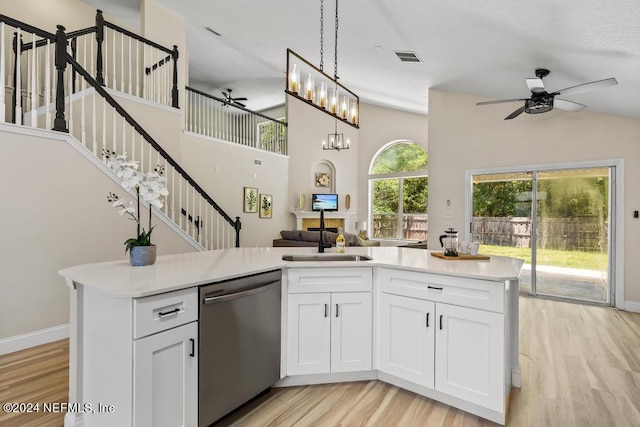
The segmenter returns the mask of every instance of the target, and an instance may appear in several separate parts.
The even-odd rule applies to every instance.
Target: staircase
[[[125,109],[116,98],[124,94],[175,109],[179,108],[176,64],[178,57],[177,47],[167,48],[145,39],[105,20],[98,10],[95,26],[68,33],[60,25],[54,34],[0,14],[0,122],[10,122],[18,125],[69,133],[84,153],[104,164],[103,151],[108,150],[127,154],[127,159],[138,161],[142,172],[147,172],[159,166],[164,167],[169,195],[162,210],[152,209],[157,216],[172,223],[201,250],[240,247],[241,222],[224,211],[214,200]],[[234,106],[225,105],[224,101],[188,88],[185,126],[188,131],[286,155],[286,123]],[[114,174],[104,166],[103,173]]]

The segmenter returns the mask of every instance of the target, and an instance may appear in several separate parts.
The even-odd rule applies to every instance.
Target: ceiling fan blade
[[[244,101],[249,100],[245,97],[239,97],[237,98],[233,98],[234,100],[239,101]]]
[[[507,99],[501,100],[491,101],[479,102],[475,104],[477,105],[487,105],[503,103],[508,103],[513,102],[524,101],[528,99],[529,98],[524,98],[520,99]]]
[[[618,83],[615,78],[610,78],[582,84],[566,88],[552,93],[552,95],[561,95],[565,96],[577,94],[605,87],[617,85]]]
[[[576,112],[586,108],[586,105],[581,104],[576,102],[559,99],[555,98],[553,102],[554,107],[557,108],[567,111]]]
[[[532,93],[540,93],[545,91],[544,84],[541,78],[526,78],[526,83],[529,89]]]
[[[241,107],[245,108],[246,107],[245,104],[235,101],[234,100],[234,104]]]
[[[223,91],[221,92],[225,98],[230,98],[230,94],[229,96],[226,92]]]
[[[524,112],[525,111],[525,107],[523,106],[513,112],[503,120],[509,120],[514,118],[518,116]]]

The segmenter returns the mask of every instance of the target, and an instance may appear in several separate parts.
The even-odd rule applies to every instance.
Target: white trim
[[[634,301],[626,301],[624,306],[624,310],[631,312],[638,313],[640,313],[640,302]]]
[[[130,101],[139,103],[150,107],[159,109],[180,114],[183,112],[178,108],[173,107],[169,105],[163,104],[130,94],[106,87],[102,88],[114,98],[121,98]]]
[[[6,338],[0,340],[0,356],[29,348],[67,338],[69,338],[69,324],[66,324],[40,330]]]
[[[615,158],[587,161],[540,164],[465,170],[465,224],[462,239],[464,240],[468,232],[467,225],[471,223],[472,183],[472,175],[481,174],[519,172],[525,170],[538,170],[543,171],[548,170],[605,167],[615,167],[615,174],[613,178],[616,184],[614,197],[615,209],[615,228],[612,238],[612,252],[615,262],[611,276],[614,288],[613,293],[616,308],[624,310],[627,306],[625,302],[625,278],[624,233],[625,223],[624,219],[625,205],[624,201],[625,189],[625,178],[624,158]],[[634,303],[630,305],[635,308]]]

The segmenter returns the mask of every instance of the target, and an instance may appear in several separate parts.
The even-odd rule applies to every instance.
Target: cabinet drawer
[[[400,295],[463,306],[502,313],[504,309],[504,283],[485,280],[464,278],[409,271],[381,268],[377,277],[380,291]]]
[[[333,267],[331,268],[312,268],[288,269],[287,273],[288,283],[288,293],[333,292],[372,291],[372,267],[353,267],[337,268]]]
[[[197,320],[198,314],[198,288],[191,288],[142,298],[134,299],[134,326],[133,338],[136,339],[178,326]]]

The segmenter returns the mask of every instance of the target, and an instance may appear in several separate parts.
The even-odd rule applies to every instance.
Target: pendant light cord
[[[324,47],[323,49],[324,41],[324,4],[323,6],[324,0],[320,0],[320,67],[319,65],[320,71],[323,71],[323,61]]]
[[[338,12],[338,0],[336,0],[335,17],[335,44],[334,55],[335,53],[334,60],[334,78],[337,82],[338,77],[337,73],[338,61],[338,29],[339,25]]]

